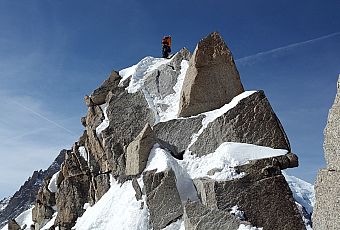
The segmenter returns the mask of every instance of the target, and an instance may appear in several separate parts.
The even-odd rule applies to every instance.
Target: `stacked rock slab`
[[[339,185],[340,177],[340,75],[339,77],[337,87],[337,94],[333,105],[329,112],[327,124],[324,133],[325,137],[324,144],[324,152],[327,165],[327,169],[321,169],[318,174],[315,186],[316,200],[313,216],[313,230],[333,230],[340,229],[340,183]]]
[[[279,149],[285,149],[290,151],[290,144],[285,132],[279,120],[270,105],[263,91],[258,91],[243,99],[234,107],[208,125],[191,148],[192,154],[196,154],[199,156],[214,152],[223,142],[235,142],[253,144]]]
[[[181,117],[187,117],[219,108],[230,101],[236,96],[244,91],[239,75],[238,71],[234,62],[231,52],[228,48],[220,35],[216,32],[209,35],[198,43],[194,52],[189,62],[189,67],[186,73],[181,94],[181,97],[178,116]]]
[[[280,170],[289,167],[296,167],[296,157],[289,155],[252,161],[248,164],[236,168],[238,172],[243,172],[247,175],[241,178],[228,181],[216,181],[209,178],[202,178],[194,179],[194,183],[201,201],[207,208],[226,211],[230,210],[237,205],[240,210],[244,212],[245,219],[255,226],[262,227],[265,229],[286,230],[299,230],[306,229],[293,198],[292,193],[285,179]]]

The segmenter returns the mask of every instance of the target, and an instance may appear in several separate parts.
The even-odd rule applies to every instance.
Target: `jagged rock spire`
[[[181,94],[181,97],[179,109],[179,117],[187,117],[218,108],[231,101],[236,96],[245,91],[240,80],[239,74],[233,59],[231,52],[218,32],[213,32],[198,43],[189,63],[189,67],[186,73]]]

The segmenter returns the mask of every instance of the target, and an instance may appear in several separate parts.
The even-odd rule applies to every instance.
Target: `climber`
[[[163,58],[168,58],[169,54],[171,51],[171,36],[167,35],[169,36],[164,36],[162,40],[162,54]]]

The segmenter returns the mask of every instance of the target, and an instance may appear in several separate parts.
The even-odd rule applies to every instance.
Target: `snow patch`
[[[155,98],[155,104],[160,104],[168,106],[166,110],[164,111],[159,108],[158,110],[160,119],[160,122],[164,122],[178,117],[179,105],[180,101],[181,91],[187,69],[188,69],[189,63],[187,60],[182,60],[181,65],[181,70],[179,75],[178,76],[177,81],[173,89],[176,92],[165,97],[161,99],[159,98]]]
[[[181,219],[177,220],[178,221],[172,223],[161,230],[185,230],[184,222],[183,219]]]
[[[248,225],[241,224],[237,230],[263,230],[263,228],[259,228]]]
[[[141,89],[144,84],[144,79],[143,79],[146,74],[160,67],[161,65],[169,63],[172,59],[156,58],[149,56],[148,56],[144,58],[137,64],[127,68],[120,71],[119,70],[119,74],[122,78],[120,82],[121,85],[126,79],[128,79],[131,75],[131,79],[129,85],[126,89],[128,90],[128,93],[134,93]]]
[[[238,209],[240,208],[236,205],[232,207],[229,213],[233,215],[240,220],[245,220],[244,216],[244,212]]]
[[[55,173],[52,177],[50,181],[48,186],[48,190],[53,193],[56,193],[58,189],[57,186],[57,179],[60,172],[61,171],[59,171]]]
[[[27,226],[26,229],[30,229],[28,228],[33,224],[34,224],[32,220],[32,213],[33,207],[31,207],[31,208],[23,212],[17,217],[15,219],[19,226],[20,225],[22,228],[25,224]],[[8,224],[7,224],[0,230],[8,230]]]
[[[101,124],[100,123],[96,129],[96,133],[98,137],[102,131],[106,129],[109,125],[109,120],[107,114],[108,103],[104,103],[106,104],[100,105],[100,107],[102,110],[104,115],[104,119]]]
[[[188,199],[192,200],[196,200],[198,199],[196,190],[191,179],[189,174],[186,171],[180,164],[180,161],[171,156],[171,155],[167,150],[163,149],[157,144],[155,144],[151,151],[149,156],[147,165],[144,171],[150,171],[156,169],[158,170],[155,172],[161,172],[171,168],[174,172],[176,177],[176,185],[182,202],[186,202]]]
[[[209,177],[215,180],[220,181],[225,180],[229,180],[242,177],[244,173],[238,174],[233,167],[245,164],[252,160],[283,155],[287,154],[287,150],[279,149],[273,149],[269,147],[259,146],[251,144],[241,143],[228,142],[224,142],[212,153],[199,157],[187,154],[184,155],[184,160],[179,162],[186,170],[192,179],[203,177]],[[212,170],[216,172],[212,175],[208,175],[208,172]]]
[[[312,214],[314,205],[315,203],[315,195],[314,186],[311,184],[307,182],[293,176],[288,175],[286,172],[282,172],[293,194],[294,199],[300,204],[304,207],[309,214]]]
[[[77,229],[81,230],[86,229],[109,230],[114,229],[123,229],[148,230],[148,211],[146,205],[141,209],[140,209],[142,201],[138,201],[135,199],[135,192],[132,186],[132,182],[128,181],[123,184],[119,184],[115,179],[111,178],[111,187],[96,204],[87,208],[82,217],[78,218],[76,225],[71,229]],[[144,199],[143,203],[146,203]]]
[[[88,162],[89,158],[88,154],[84,146],[80,146],[78,149],[81,157],[83,157],[85,160],[86,161]]]
[[[43,228],[40,229],[42,230],[48,230],[53,226],[58,213],[56,212],[55,212],[52,217],[53,218],[49,220],[43,227]]]

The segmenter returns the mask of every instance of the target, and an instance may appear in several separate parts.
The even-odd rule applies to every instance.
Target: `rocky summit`
[[[118,71],[112,71],[104,83],[84,98],[88,113],[81,120],[85,130],[70,150],[63,151],[64,158],[60,168],[42,181],[32,207],[15,218],[10,216],[7,229],[21,229],[25,225],[33,229],[80,229],[137,229],[142,230],[155,229],[179,230],[234,229],[303,230],[311,227],[310,217],[313,208],[309,193],[299,180],[284,174],[284,169],[298,166],[298,157],[291,150],[288,138],[283,127],[262,90],[254,91],[245,91],[231,53],[220,34],[214,32],[201,40],[192,55],[185,47],[169,59],[146,57],[131,67]]]

